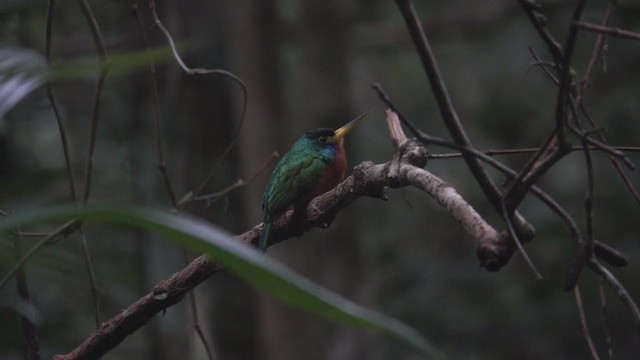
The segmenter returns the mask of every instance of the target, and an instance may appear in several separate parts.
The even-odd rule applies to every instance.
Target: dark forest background
[[[371,118],[346,139],[350,163],[389,161],[394,151],[383,120],[385,107],[370,86],[379,82],[402,111],[427,133],[448,137],[404,22],[392,0],[157,1],[157,11],[188,66],[229,70],[243,80],[249,93],[246,116],[235,145],[202,193],[212,193],[260,172],[256,179],[208,207],[197,201],[184,210],[238,234],[262,221],[261,201],[269,170],[260,170],[273,151],[283,152],[307,129],[322,126],[336,127],[372,108]],[[364,198],[342,211],[329,229],[315,230],[270,248],[267,254],[307,277],[356,302],[398,318],[418,329],[453,359],[552,359],[589,357],[573,292],[562,292],[565,271],[575,256],[576,244],[556,216],[531,196],[518,208],[536,228],[536,238],[525,247],[545,278],[537,281],[519,254],[496,274],[479,267],[473,242],[456,221],[430,198],[415,189],[391,190],[389,202]],[[557,88],[536,65],[527,47],[548,60],[547,50],[516,1],[416,1],[416,7],[430,39],[454,103],[475,146],[481,150],[537,147],[552,129]],[[90,203],[137,203],[171,211],[171,201],[157,166],[153,87],[146,62],[142,32],[131,12],[134,1],[90,1],[114,65],[107,77],[101,99]],[[382,336],[341,325],[289,307],[256,290],[229,273],[221,273],[195,290],[200,326],[217,359],[416,359],[404,345]],[[167,174],[178,197],[196,188],[211,171],[236,133],[244,101],[239,85],[222,75],[187,75],[177,65],[145,2],[139,2],[138,12],[154,53]],[[71,201],[59,131],[42,85],[0,119],[0,209],[17,213]],[[26,265],[43,359],[69,351],[94,331],[93,302],[78,235],[70,235],[46,247]],[[102,320],[109,319],[184,265],[183,250],[165,239],[127,228],[88,224],[84,231],[94,263]],[[80,8],[75,1],[57,1],[51,42],[53,62],[72,65],[51,84],[68,134],[73,174],[82,179],[98,68],[83,69],[80,64],[97,64],[96,48]],[[613,145],[640,145],[640,41],[607,38],[605,65],[599,63],[584,102]],[[635,299],[640,298],[639,208],[605,154],[593,152],[596,188],[594,228],[597,236],[629,257],[631,265],[613,271]],[[194,332],[189,301],[184,301],[136,332],[103,358],[204,359],[204,348]],[[617,359],[633,359],[640,351],[639,336],[626,306],[606,287],[607,315],[601,309],[598,276],[584,271],[580,280],[585,310],[595,344],[606,358],[606,330],[610,332]],[[0,1],[0,52],[44,63],[46,1],[39,0]],[[587,183],[583,154],[575,151],[540,179],[538,185],[558,200],[584,229],[584,200]],[[432,159],[426,168],[454,186],[487,220],[504,229],[461,158]],[[0,291],[0,359],[20,359],[24,345],[14,283]],[[563,40],[575,3],[567,1],[541,1],[549,30]],[[640,30],[640,2],[620,1],[611,23],[623,29]],[[572,66],[579,76],[584,71],[597,33],[580,32]],[[15,262],[13,242],[1,240],[0,265],[3,274]],[[582,18],[597,24],[603,17],[605,2],[589,1]],[[496,155],[510,166],[522,166],[529,154]],[[633,184],[640,185],[638,171],[628,173]],[[454,152],[445,148],[429,147],[432,154]],[[637,151],[627,155],[639,165]]]

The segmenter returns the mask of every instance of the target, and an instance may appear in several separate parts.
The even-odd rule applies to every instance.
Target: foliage
[[[575,238],[552,210],[529,194],[517,208],[536,229],[536,236],[524,247],[544,278],[536,282],[518,253],[497,274],[478,269],[475,246],[456,221],[438,205],[411,189],[389,192],[389,202],[364,199],[343,210],[329,230],[313,231],[269,249],[266,258],[221,238],[212,249],[201,240],[211,235],[200,220],[150,209],[173,207],[168,182],[181,211],[239,234],[262,220],[260,202],[266,179],[265,161],[275,149],[282,152],[305,130],[319,126],[335,126],[363,110],[375,108],[371,120],[347,140],[351,166],[364,160],[387,162],[393,153],[386,128],[377,120],[381,104],[369,84],[381,83],[401,111],[425,133],[449,140],[448,131],[400,11],[392,0],[315,2],[244,0],[223,2],[157,2],[158,13],[187,65],[229,70],[243,80],[249,93],[246,118],[241,116],[244,97],[226,78],[184,75],[145,1],[137,11],[142,27],[131,14],[130,2],[91,2],[91,8],[109,53],[109,71],[92,126],[96,84],[102,67],[86,14],[76,2],[55,2],[51,40],[43,42],[48,5],[42,1],[8,1],[0,6],[0,208],[11,221],[70,200],[69,183],[74,179],[77,197],[91,173],[89,203],[118,203],[117,208],[63,211],[133,223],[134,227],[84,225],[81,230],[47,242],[41,239],[55,229],[43,224],[20,226],[22,253],[41,241],[42,247],[25,266],[43,358],[72,350],[95,331],[95,317],[107,322],[185,265],[180,246],[138,226],[164,230],[204,252],[225,249],[244,258],[221,257],[245,279],[266,286],[299,305],[322,309],[345,321],[370,327],[383,322],[388,330],[420,343],[404,325],[356,307],[359,319],[352,317],[353,302],[378,310],[411,325],[452,358],[587,358],[591,351],[585,344],[574,293],[562,292],[566,270],[579,254]],[[542,68],[558,76],[554,58],[520,4],[536,2],[415,1],[415,5],[454,106],[475,150],[537,149],[555,128],[558,88]],[[156,317],[105,356],[112,358],[206,358],[199,330],[217,358],[414,358],[407,347],[271,301],[230,274],[220,274],[193,292],[187,300]],[[535,183],[564,207],[586,241],[589,233],[623,253],[631,262],[627,268],[610,270],[635,300],[639,297],[636,204],[605,152],[593,150],[593,181],[583,152],[570,151]],[[602,132],[612,146],[637,147],[640,138],[638,94],[640,48],[637,41],[607,36],[582,102],[596,123],[593,127],[581,113],[581,126],[595,140]],[[586,267],[577,279],[591,336],[600,357],[613,348],[617,359],[634,358],[640,349],[628,307]],[[488,222],[505,231],[506,225],[455,150],[430,143],[432,158],[426,168],[451,183]],[[0,291],[0,358],[19,358],[24,339],[20,315],[30,315],[11,281]],[[564,47],[575,3],[542,2],[538,18]],[[598,32],[578,30],[569,73],[577,87],[586,76]],[[612,26],[636,31],[640,6],[621,2],[609,21]],[[0,276],[6,275],[15,262],[15,242],[0,238]],[[530,151],[493,155],[493,159],[519,170],[530,160]],[[589,1],[581,15],[584,22],[599,23],[605,18],[607,4]],[[57,121],[43,84],[51,85],[69,144],[64,150]],[[485,168],[502,192],[513,181],[501,171]],[[284,266],[342,296],[337,299],[287,271]],[[84,242],[94,264],[95,280],[92,285],[82,248]],[[87,173],[89,138],[96,129],[92,166]],[[570,145],[582,147],[581,136],[569,133]],[[637,171],[624,170],[633,185],[638,185]],[[593,218],[584,204],[585,193],[592,200]],[[314,300],[301,292],[303,288],[319,294]],[[637,150],[625,153],[637,165]],[[92,286],[97,288],[99,304],[95,307]],[[211,193],[210,202],[192,199]],[[51,66],[44,56],[51,45]],[[237,136],[240,117],[246,122]],[[324,307],[337,301],[342,307]]]

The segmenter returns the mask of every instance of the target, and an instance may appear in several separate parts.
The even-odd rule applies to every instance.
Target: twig
[[[47,81],[45,86],[48,99],[50,103],[57,123],[62,146],[68,183],[70,191],[71,197],[74,203],[77,202],[77,194],[70,158],[69,142],[67,137],[67,133],[59,111],[57,105],[54,95],[51,82]],[[47,6],[47,11],[45,27],[45,54],[48,64],[51,65],[51,47],[52,27],[56,0],[49,0]]]
[[[584,201],[586,222],[586,227],[587,237],[586,241],[582,238],[578,238],[578,251],[576,256],[567,270],[565,278],[565,282],[563,288],[566,291],[573,289],[577,291],[577,282],[586,261],[593,261],[595,252],[595,241],[593,233],[593,206],[594,184],[593,167],[591,153],[588,147],[586,140],[582,139],[583,148],[583,152],[587,169],[588,183]],[[576,292],[576,299],[578,303],[579,309],[582,313],[581,304],[581,300],[578,293],[580,292]],[[586,333],[586,320],[584,320],[583,329]],[[583,322],[583,314],[581,314],[581,322]]]
[[[581,112],[585,115],[592,127],[596,127],[595,122],[586,109],[581,99],[589,85],[596,59],[602,50],[602,44],[604,41],[604,35],[600,34],[597,39],[584,77],[582,83],[580,90],[573,101],[580,108]],[[613,155],[609,158],[628,189],[638,203],[640,204],[640,194],[632,182],[623,170],[619,161]],[[608,23],[616,3],[616,0],[610,0],[603,22],[604,24]],[[554,84],[558,85],[559,81],[545,66],[541,67]],[[597,133],[603,145],[609,146],[606,138],[602,132]],[[536,63],[542,63],[530,46],[529,49]],[[625,159],[623,154],[623,159],[629,165],[628,159]],[[616,150],[620,150],[631,151],[628,149],[622,149],[620,148]],[[614,155],[620,157],[619,153]]]
[[[583,78],[577,94],[575,102],[580,106],[582,98],[590,86],[592,77],[596,62],[600,58],[600,54],[602,53],[606,36],[606,35],[602,33],[598,35],[592,50],[592,53]],[[602,24],[604,26],[608,25],[611,18],[617,2],[617,0],[609,0]]]
[[[592,126],[596,127],[595,122],[586,110],[581,100],[584,94],[590,85],[590,81],[596,61],[599,55],[603,50],[604,34],[600,34],[597,39],[593,49],[591,57],[580,88],[574,101],[580,108],[582,113],[586,116]],[[621,177],[627,188],[640,205],[640,194],[629,178],[624,172],[619,161],[612,156],[611,160],[618,173]],[[616,4],[617,0],[609,0],[608,6],[603,21],[603,26],[608,24]],[[550,78],[557,86],[560,81],[544,66],[541,66],[543,70]],[[528,48],[537,64],[543,63],[537,56],[531,47]],[[603,133],[599,132],[598,135],[603,144],[608,145],[607,141]]]
[[[586,170],[587,174],[587,188],[584,201],[586,222],[587,248],[587,257],[590,261],[594,256],[593,251],[594,238],[593,229],[593,203],[595,183],[594,176],[594,172],[592,158],[587,142],[583,137],[582,142],[584,148],[583,152],[585,157]]]
[[[422,62],[423,67],[428,76],[429,82],[440,111],[443,120],[452,137],[456,143],[462,146],[470,148],[470,140],[463,127],[458,116],[441,75],[434,55],[421,23],[418,18],[411,0],[396,0],[396,3],[402,14],[419,56]],[[498,213],[501,213],[501,192],[493,181],[488,175],[476,158],[467,154],[464,159],[482,189]],[[521,233],[521,224],[517,222],[517,232]]]
[[[39,345],[37,329],[35,325],[35,311],[31,299],[28,286],[26,272],[23,266],[21,266],[16,276],[18,294],[21,301],[20,307],[21,305],[20,317],[22,321],[24,335],[26,343],[26,354],[25,358],[29,360],[37,360],[40,358],[39,351]],[[15,240],[15,252],[16,260],[19,260],[22,256],[21,245],[22,237],[19,233]]]
[[[581,295],[580,289],[577,285],[574,290],[576,305],[581,326],[581,329],[592,359],[595,360],[599,360],[599,356],[592,339],[587,322]]]
[[[51,232],[48,236],[40,240],[30,248],[25,254],[7,273],[0,281],[0,290],[6,283],[6,282],[16,274],[22,266],[46,244],[59,236],[65,236],[75,231],[80,224],[77,220],[71,220],[59,227],[55,230]]]
[[[154,20],[154,25],[158,27],[166,38],[172,50],[173,56],[178,64],[187,75],[195,75],[220,74],[230,78],[235,82],[240,85],[243,93],[243,105],[239,123],[236,132],[209,174],[195,191],[189,191],[179,202],[177,199],[169,178],[163,153],[163,146],[159,114],[159,99],[156,80],[155,79],[155,67],[150,58],[149,60],[155,104],[155,110],[156,138],[159,169],[164,179],[169,192],[172,204],[176,212],[183,210],[186,205],[192,201],[194,195],[199,194],[214,176],[222,162],[228,155],[234,146],[244,123],[247,109],[248,97],[246,86],[242,80],[234,74],[228,71],[221,69],[190,68],[186,66],[178,52],[173,39],[170,33],[164,26],[157,15],[155,1],[151,0],[149,3],[149,8]],[[208,358],[212,360],[212,355],[210,347],[202,333],[197,317],[194,318],[194,327],[207,352]],[[148,42],[144,28],[140,19],[134,6],[134,13],[144,37],[145,47],[148,48]],[[189,294],[191,311],[194,316],[198,313],[196,304],[194,294]],[[184,250],[185,266],[188,260],[188,255],[186,249]]]
[[[204,195],[196,196],[191,195],[185,199],[181,200],[180,204],[184,201],[202,201],[202,200],[206,201],[205,208],[209,207],[213,203],[221,199],[226,196],[231,192],[241,187],[246,186],[250,184],[264,171],[272,167],[279,155],[277,152],[273,152],[264,162],[262,166],[246,181],[239,179],[235,182],[229,186],[219,191],[209,194]]]
[[[559,69],[560,73],[559,77],[560,83],[559,83],[555,114],[556,126],[556,132],[559,150],[567,147],[568,143],[564,131],[568,118],[569,113],[567,109],[569,101],[572,81],[571,64],[578,31],[575,27],[570,27],[566,41],[563,47],[563,54]],[[573,15],[573,21],[579,21],[585,6],[586,0],[578,0],[575,7]]]
[[[595,248],[595,243],[593,231],[593,201],[595,184],[594,173],[592,158],[589,142],[589,137],[578,129],[570,125],[575,133],[580,133],[583,151],[585,158],[587,177],[587,187],[584,204],[585,208],[586,228],[586,242],[583,243],[581,238],[579,244],[577,256],[568,270],[565,285],[565,290],[575,286],[577,283],[580,272],[585,262],[595,262],[594,258]],[[575,113],[575,105],[572,108]],[[574,114],[575,118],[578,115]]]
[[[570,27],[565,44],[562,50],[562,58],[558,65],[560,73],[557,99],[555,113],[555,131],[540,148],[540,151],[535,154],[524,167],[505,196],[505,201],[509,210],[515,209],[525,197],[530,187],[558,161],[568,153],[570,146],[565,135],[565,126],[568,121],[568,101],[570,97],[571,75],[571,60],[577,36],[577,29]],[[585,0],[578,0],[575,7],[573,15],[573,20],[579,20],[585,5]]]
[[[202,343],[204,348],[207,355],[207,359],[212,360],[214,359],[210,346],[208,342],[205,337],[199,322],[198,307],[196,303],[195,291],[191,291],[188,297],[190,304],[191,314],[193,321],[193,327],[195,331]],[[188,265],[188,263],[184,265]]]
[[[502,215],[507,225],[509,233],[528,265],[531,269],[538,280],[541,280],[543,277],[530,258],[522,245],[514,228],[513,223],[509,214],[505,203],[503,203],[502,208]]]
[[[614,167],[622,179],[625,184],[627,188],[634,198],[639,205],[640,203],[640,193],[624,171],[620,162],[614,156],[610,156],[610,159]],[[580,109],[591,125],[591,126],[596,127],[594,120],[584,106],[584,104],[580,104]],[[597,133],[602,143],[608,146],[608,142],[605,136],[600,132]],[[613,148],[620,151],[638,151],[633,147],[621,148],[617,148]]]
[[[565,285],[565,290],[574,287],[578,280],[579,275],[585,261],[593,261],[594,252],[611,264],[626,264],[625,258],[613,257],[617,259],[609,259],[611,251],[600,251],[607,246],[597,242],[593,239],[592,219],[593,215],[592,205],[593,189],[593,171],[591,163],[590,144],[594,144],[601,150],[609,153],[611,160],[637,201],[640,202],[640,198],[635,188],[623,172],[616,156],[626,163],[629,167],[633,167],[633,163],[620,151],[613,151],[607,143],[603,133],[597,132],[603,143],[598,143],[586,135],[583,131],[572,125],[570,121],[565,121],[572,131],[580,136],[587,161],[587,165],[589,173],[589,187],[585,201],[585,206],[587,214],[587,238],[586,245],[579,236],[578,255],[568,270]],[[604,35],[600,34],[594,46],[585,77],[576,95],[568,94],[572,111],[566,115],[568,120],[572,114],[577,121],[576,107],[580,108],[595,128],[595,125],[581,101],[584,93],[589,85],[595,63],[601,52],[604,40]],[[603,24],[607,24],[615,6],[616,1],[609,1]],[[547,70],[543,68],[557,85],[558,81]],[[578,14],[580,3],[578,3],[574,17]],[[534,52],[530,49],[536,61],[540,62]],[[619,263],[618,260],[624,260]]]
[[[626,166],[631,170],[635,169],[635,165],[623,152],[612,147],[607,144],[602,143],[588,136],[587,132],[581,130],[577,128],[573,125],[569,125],[569,128],[587,145],[582,147],[585,149],[590,149],[592,146],[603,152],[608,154],[611,157],[617,158],[619,160],[625,163]]]
[[[561,45],[558,43],[548,31],[545,25],[546,23],[546,17],[539,11],[540,5],[533,0],[518,0],[528,18],[536,31],[537,31],[540,37],[545,43],[554,60],[556,67],[558,67],[563,57],[563,53]]]
[[[609,359],[612,360],[615,358],[615,353],[613,347],[612,336],[611,338],[609,319],[607,307],[606,295],[604,291],[604,282],[601,278],[598,285],[601,306],[605,324],[604,325],[605,338],[607,347],[607,354]]]
[[[588,262],[590,269],[600,276],[601,279],[612,289],[613,289],[621,300],[623,304],[627,306],[631,314],[631,317],[636,327],[640,339],[640,309],[626,289],[610,271],[594,260]]]
[[[93,102],[91,121],[91,127],[85,167],[85,179],[83,191],[82,202],[86,203],[89,198],[91,185],[93,158],[95,148],[99,118],[99,114],[101,94],[103,89],[105,80],[109,69],[109,64],[106,50],[100,29],[87,0],[79,0],[79,3],[94,39],[101,64],[100,69],[100,73],[95,92]]]
[[[154,100],[154,111],[158,168],[164,180],[170,199],[172,206],[176,212],[180,211],[176,195],[169,177],[164,156],[164,150],[160,118],[160,104],[154,63],[148,53],[148,41],[145,28],[134,7],[134,15],[142,33],[149,64],[149,71],[152,82],[152,88]],[[200,341],[203,345],[206,351],[209,360],[212,360],[210,347],[200,328],[196,301],[194,292],[190,292],[187,296],[189,300],[188,306],[191,311],[193,326]],[[155,10],[155,2],[151,1],[149,5],[156,25],[160,28],[170,43],[175,59],[184,70],[186,68],[179,55],[170,34],[164,27],[160,21]],[[189,255],[187,249],[183,247],[183,255],[185,267],[189,262]],[[187,68],[186,72],[190,74]]]
[[[219,69],[191,68],[186,66],[177,50],[173,39],[170,33],[164,26],[157,15],[155,1],[151,0],[149,4],[150,11],[154,20],[154,25],[159,28],[166,38],[172,50],[173,56],[178,64],[187,75],[195,75],[220,74],[230,78],[240,86],[243,94],[243,103],[239,123],[232,139],[219,158],[208,175],[196,189],[182,197],[182,200],[177,202],[177,209],[182,210],[192,200],[186,201],[182,201],[185,199],[199,194],[216,174],[223,161],[234,147],[239,134],[242,129],[246,115],[248,100],[248,91],[242,79],[227,70]]]
[[[538,152],[539,148],[515,148],[511,149],[492,149],[483,151],[484,154],[489,156],[506,155],[512,155],[532,153]],[[460,152],[455,153],[447,153],[429,154],[429,159],[440,160],[458,158],[464,155]],[[640,152],[640,147],[630,146],[610,146],[609,148],[618,152]],[[570,148],[570,151],[581,151],[585,148],[579,145],[575,145]],[[589,150],[594,151],[603,151],[602,147],[597,147],[589,144]]]
[[[100,309],[100,301],[97,288],[97,284],[93,264],[90,253],[88,247],[87,241],[82,225],[80,225],[78,231],[80,238],[81,245],[85,262],[86,271],[89,276],[89,280],[90,288],[92,296],[94,311],[94,319],[96,328],[99,328],[101,322]]]
[[[100,70],[100,74],[97,83],[93,101],[91,121],[91,127],[85,167],[85,179],[82,198],[82,204],[87,203],[89,199],[92,181],[92,170],[95,147],[97,139],[97,133],[102,92],[109,69],[109,62],[102,34],[96,19],[87,0],[79,0],[79,4],[93,37],[101,63]],[[99,308],[98,306],[99,302],[93,267],[86,239],[83,235],[80,224],[81,238],[81,243],[86,266],[89,273],[90,287],[91,286],[94,305],[94,314],[97,328],[100,324]]]
[[[548,68],[548,66],[539,66],[547,76],[555,85],[559,85],[560,82],[557,77],[553,74],[551,72]],[[528,49],[534,60],[534,65],[539,65],[544,63],[538,56],[534,50],[530,45]]]
[[[590,123],[592,127],[596,127],[595,122],[586,109],[581,100],[590,85],[592,75],[595,64],[603,51],[604,43],[606,37],[606,33],[600,33],[597,37],[587,69],[576,97],[575,102]],[[619,161],[611,155],[610,159],[616,170],[623,180],[627,188],[636,200],[636,202],[640,204],[640,194],[623,170]],[[609,0],[606,12],[601,26],[605,27],[608,25],[618,0]],[[608,142],[605,136],[602,132],[598,132],[598,137],[603,144],[608,145]]]
[[[573,27],[605,34],[616,37],[634,40],[640,40],[640,33],[631,31],[623,30],[616,27],[611,27],[580,21],[575,21],[575,20],[570,23]]]
[[[173,55],[176,61],[183,71],[189,75],[221,74],[232,79],[242,87],[246,99],[246,87],[243,81],[233,73],[223,69],[189,68],[183,61],[177,50],[177,48],[169,31],[164,27],[157,14],[155,5],[155,1],[151,0],[149,5],[154,21],[154,25],[160,29],[166,38],[172,50]]]
[[[164,150],[160,119],[160,103],[156,75],[156,71],[155,64],[149,53],[149,43],[146,31],[138,12],[136,3],[132,9],[132,13],[135,19],[142,36],[148,63],[149,71],[149,75],[151,82],[152,93],[154,104],[153,109],[154,113],[154,117],[156,141],[156,152],[159,170],[163,178],[170,197],[171,204],[175,209],[177,206],[177,199],[167,171],[167,168],[164,155]]]

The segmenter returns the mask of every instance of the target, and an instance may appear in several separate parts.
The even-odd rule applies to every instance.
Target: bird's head
[[[343,144],[344,137],[360,124],[360,122],[368,116],[369,112],[367,112],[359,116],[336,130],[329,128],[321,128],[310,130],[305,134],[305,138],[310,141],[311,141],[314,146],[320,148],[332,147],[337,148],[341,147]]]

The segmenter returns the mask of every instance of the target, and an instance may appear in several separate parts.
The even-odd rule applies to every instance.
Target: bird
[[[277,216],[292,206],[296,212],[304,210],[312,199],[332,189],[343,180],[347,169],[347,159],[344,147],[344,137],[354,129],[370,113],[368,112],[357,117],[338,129],[326,128],[320,128],[309,130],[292,145],[276,164],[271,174],[263,199],[263,207],[264,215],[263,228],[259,244],[259,249],[265,252],[268,245],[272,223]]]

